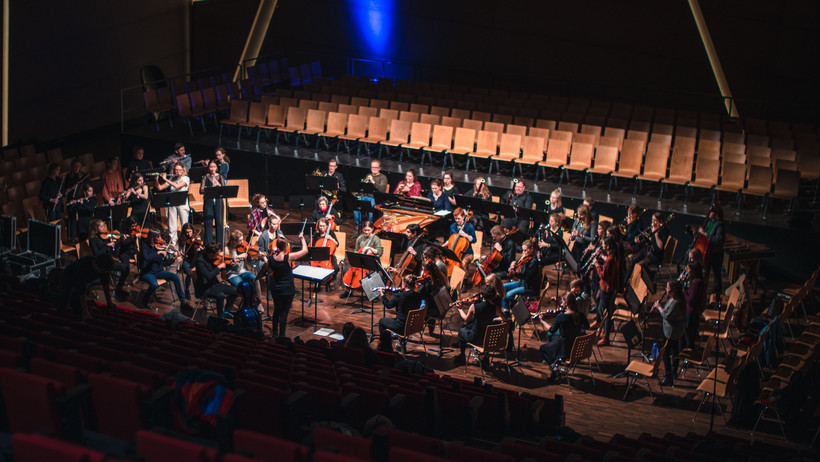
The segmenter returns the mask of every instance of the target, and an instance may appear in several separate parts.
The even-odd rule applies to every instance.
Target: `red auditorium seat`
[[[155,433],[147,431],[140,431],[136,433],[137,452],[144,460],[144,462],[217,462],[219,459],[217,449],[165,436]]]
[[[371,460],[372,441],[369,439],[344,434],[321,427],[314,428],[314,447],[316,451],[328,451],[365,460]]]
[[[282,439],[250,431],[238,429],[233,434],[235,452],[247,455],[255,460],[265,462],[308,462],[311,449],[307,446]]]
[[[448,460],[443,458],[432,455],[414,451],[398,447],[391,447],[389,451],[389,458],[390,462],[444,462]]]
[[[359,462],[363,460],[369,460],[335,453],[322,451],[317,451],[314,455],[313,462]]]
[[[514,462],[515,459],[512,456],[483,450],[455,443],[450,443],[448,454],[450,460],[458,462],[472,462],[476,461],[489,462]]]
[[[15,368],[19,366],[20,356],[10,351],[0,349],[0,367],[5,368]]]
[[[90,374],[88,379],[92,389],[92,401],[94,406],[99,432],[108,435],[125,440],[132,441],[137,431],[146,427],[147,420],[144,410],[145,400],[149,398],[149,390],[147,386],[130,381],[97,374]]]
[[[388,443],[390,448],[403,448],[414,451],[431,455],[441,455],[443,452],[443,444],[442,440],[421,435],[420,434],[407,432],[393,428],[383,427],[379,431],[386,435]]]
[[[104,454],[73,443],[58,440],[35,434],[18,434],[12,435],[12,448],[15,462],[44,462],[48,461],[71,462],[102,462],[107,459]]]
[[[270,435],[282,435],[282,425],[285,415],[283,411],[284,404],[288,397],[288,391],[276,388],[250,380],[242,378],[235,381],[235,389],[244,390],[245,394],[237,400],[235,410],[239,428],[256,431]]]
[[[87,373],[76,367],[55,362],[36,357],[31,359],[30,364],[30,372],[35,375],[56,381],[61,383],[68,387],[73,387],[87,382]]]
[[[567,457],[544,450],[529,446],[511,443],[502,443],[502,453],[513,457],[518,460],[529,458],[543,462],[563,462]]]
[[[59,382],[3,367],[0,371],[0,392],[3,398],[10,431],[14,433],[21,432],[47,432],[69,439],[78,439],[81,428],[78,409],[79,399],[84,391],[85,387],[74,387],[70,393],[66,393],[65,386]]]
[[[116,362],[111,364],[111,373],[113,377],[133,381],[145,386],[154,391],[167,384],[168,380],[168,375],[164,373],[151,369],[124,362]]]

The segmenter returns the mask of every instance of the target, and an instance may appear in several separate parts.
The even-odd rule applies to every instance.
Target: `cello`
[[[501,261],[503,257],[499,251],[493,247],[493,248],[489,255],[484,260],[483,264],[479,265],[481,271],[474,272],[471,283],[474,287],[479,285],[483,280],[484,275],[494,272],[493,271]],[[513,226],[505,235],[505,239],[509,239],[514,234],[518,232],[517,226]]]
[[[394,270],[394,274],[397,278],[397,280],[400,279],[405,272],[414,272],[417,265],[417,262],[413,255],[409,253],[409,248],[414,247],[420,238],[426,234],[426,230],[422,230],[414,240],[408,246],[408,250],[405,251]]]
[[[457,227],[457,232],[450,235],[446,245],[457,257],[459,261],[449,260],[447,262],[448,269],[447,273],[448,277],[452,274],[454,267],[460,264],[465,254],[471,245],[470,241],[465,237],[460,235],[460,233],[466,225],[472,215],[471,211],[461,215],[463,222]]]
[[[366,276],[365,269],[352,267],[344,274],[342,281],[344,285],[350,289],[356,289],[361,288],[361,280]],[[357,253],[369,255],[375,255],[374,251],[369,246],[376,234],[372,234],[367,244],[358,249]]]
[[[322,218],[317,223],[317,231],[322,234],[322,225],[324,225],[324,236],[316,247],[329,247],[330,256],[327,260],[317,261],[311,261],[310,265],[314,267],[319,267],[327,269],[333,269],[332,259],[338,246],[338,242],[334,238],[330,236],[329,224],[329,220]]]

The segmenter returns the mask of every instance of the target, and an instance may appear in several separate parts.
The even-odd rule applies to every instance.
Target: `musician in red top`
[[[415,170],[411,169],[405,173],[405,179],[398,184],[393,193],[398,195],[402,195],[406,197],[421,197],[421,185],[417,179]]]
[[[597,344],[603,346],[609,344],[609,334],[613,303],[618,286],[619,271],[614,240],[608,237],[603,240],[604,250],[604,259],[603,264],[599,259],[594,262],[597,273],[599,277],[599,292],[597,306],[596,320],[591,327],[593,329],[601,327],[603,335]]]

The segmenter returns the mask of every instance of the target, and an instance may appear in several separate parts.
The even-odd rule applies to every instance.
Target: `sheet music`
[[[334,270],[329,268],[314,267],[309,265],[300,265],[293,269],[293,273],[294,277],[314,282],[322,282],[333,274]]]

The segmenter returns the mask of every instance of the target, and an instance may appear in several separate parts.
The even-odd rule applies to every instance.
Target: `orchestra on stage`
[[[392,332],[402,332],[413,310],[423,309],[430,330],[448,314],[460,321],[457,362],[464,361],[465,345],[481,343],[487,325],[510,321],[510,333],[516,328],[516,306],[526,307],[548,339],[540,349],[543,360],[551,366],[568,354],[574,339],[587,331],[594,332],[599,346],[611,343],[616,296],[627,293],[638,272],[653,277],[670,258],[670,242],[686,237],[671,237],[667,225],[675,216],[656,211],[645,218],[643,209],[631,204],[625,217],[603,217],[589,197],[573,211],[565,206],[557,188],[542,205],[536,203],[523,178],[512,179],[512,188],[494,199],[484,177],[470,178],[473,188],[460,195],[450,171],[430,182],[430,190],[424,192],[414,169],[407,170],[401,182],[391,187],[378,159],[371,159],[369,173],[359,178],[344,178],[336,159],[309,175],[320,185],[306,218],[301,221],[273,207],[262,191],[251,195],[246,216],[235,216],[248,227],[230,229],[228,205],[221,191],[227,187],[231,163],[224,148],[217,148],[211,158],[194,161],[180,142],[157,167],[144,159],[143,148],[135,148],[124,178],[118,159],[108,160],[99,197],[78,160],[64,176],[56,164],[49,168],[39,196],[48,219],[65,221],[71,239],[88,247],[91,260],[81,259],[65,268],[72,275],[81,267],[104,267],[114,274],[114,299],[128,300],[136,278],[147,286],[135,304],[138,308],[152,309],[159,286],[169,285],[181,312],[192,316],[195,308],[192,298],[212,300],[218,316],[231,319],[239,293],[272,302],[275,310],[259,314],[271,322],[273,336],[284,336],[297,288],[295,279],[307,277],[311,283],[305,291],[337,292],[343,300],[356,300],[369,286],[371,276],[379,275],[378,301],[397,315],[377,321],[379,349],[392,352]],[[691,249],[680,273],[667,288],[670,302],[654,305],[662,315],[664,334],[676,344],[666,354],[695,346],[699,314],[706,308],[708,280],[712,279],[711,295],[723,291],[721,272],[726,234],[721,207],[712,206],[701,225],[690,227]],[[563,294],[551,289],[548,273],[567,278],[569,290]],[[194,185],[204,199],[199,210],[191,210],[188,193]],[[349,237],[340,231],[343,223],[354,230]],[[199,166],[203,169],[192,182],[191,171]],[[509,349],[519,347],[510,334]],[[315,270],[296,270],[303,265]]]

